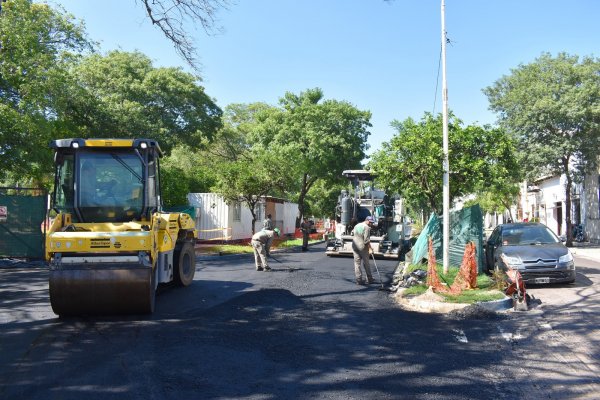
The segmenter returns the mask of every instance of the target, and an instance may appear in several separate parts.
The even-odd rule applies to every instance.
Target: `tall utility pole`
[[[442,92],[443,114],[443,201],[443,270],[444,274],[448,273],[449,265],[449,227],[450,223],[449,212],[449,164],[448,125],[448,95],[446,73],[446,45],[447,41],[445,23],[445,0],[441,0],[441,31],[442,53]]]

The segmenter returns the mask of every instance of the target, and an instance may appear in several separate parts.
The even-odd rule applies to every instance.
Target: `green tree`
[[[265,197],[284,185],[283,176],[280,172],[282,167],[282,162],[273,154],[263,150],[254,149],[248,151],[241,157],[234,161],[225,161],[218,165],[219,173],[213,190],[218,193],[229,203],[239,202],[245,205],[250,211],[252,215],[252,233],[255,233],[255,225],[257,217],[258,204],[262,202]]]
[[[388,192],[401,194],[411,208],[424,210],[428,213],[432,211],[439,213],[442,206],[443,159],[442,136],[442,115],[434,117],[427,112],[419,123],[410,118],[402,122],[395,120],[391,124],[399,132],[388,142],[383,142],[382,149],[373,154],[369,167],[377,176],[377,182]],[[512,176],[518,182],[518,166],[515,160],[514,149],[510,137],[500,130],[472,125],[464,127],[459,119],[450,113],[448,126],[449,134],[450,193],[451,200],[459,197],[488,191],[495,186],[502,187],[499,180],[506,176]]]
[[[74,95],[65,109],[65,119],[72,123],[72,130],[77,130],[82,137],[135,137],[146,136],[158,140],[163,150],[167,153],[175,146],[182,144],[196,147],[206,139],[210,140],[221,125],[222,111],[204,91],[203,87],[198,84],[198,78],[177,68],[155,68],[148,57],[138,52],[111,51],[105,56],[94,54],[84,59],[73,71],[77,84]]]
[[[257,124],[254,132],[255,142],[267,149],[278,154],[280,159],[287,160],[286,167],[293,178],[287,181],[287,193],[298,203],[299,213],[295,224],[299,226],[302,216],[307,215],[306,205],[307,195],[320,179],[330,184],[340,183],[342,170],[358,168],[365,157],[365,152],[368,148],[367,141],[369,134],[371,112],[359,110],[348,102],[333,100],[323,100],[323,93],[319,87],[302,92],[298,95],[288,92],[280,101],[280,107],[266,109],[256,114]]]
[[[0,180],[10,180],[14,182],[21,182],[32,179],[39,183],[52,166],[51,153],[48,149],[48,143],[57,127],[61,125],[60,114],[66,93],[69,92],[69,68],[81,53],[92,48],[92,44],[87,39],[82,25],[75,23],[72,16],[56,10],[45,4],[37,4],[29,0],[12,0],[3,4],[0,20]]]
[[[315,184],[307,197],[305,211],[306,215],[313,215],[319,217],[335,218],[336,214],[336,208],[341,191],[348,188],[348,183],[345,179],[337,183],[333,183],[320,179]]]
[[[201,151],[195,150],[189,146],[181,145],[174,148],[169,156],[162,159],[161,166],[161,191],[164,205],[168,207],[188,204],[187,193],[198,193],[209,192],[211,188],[216,182],[215,176],[219,172],[214,170],[214,165],[205,158]]]
[[[580,61],[578,56],[561,53],[554,57],[546,52],[530,64],[519,66],[484,90],[490,102],[490,109],[498,113],[500,124],[517,138],[522,154],[522,164],[529,180],[535,180],[547,174],[562,175],[566,178],[565,193],[567,237],[567,245],[572,245],[571,192],[573,184],[588,168],[597,165],[600,140],[600,59],[586,56]]]
[[[256,114],[271,107],[263,103],[233,104],[226,107],[223,117],[223,126],[217,133],[214,141],[200,150],[196,165],[213,184],[211,189],[222,196],[229,203],[242,203],[251,211],[253,219],[252,224],[253,233],[256,220],[257,205],[263,201],[264,196],[281,193],[284,187],[284,183],[289,179],[285,165],[277,154],[254,143],[252,139],[252,132],[256,127]]]

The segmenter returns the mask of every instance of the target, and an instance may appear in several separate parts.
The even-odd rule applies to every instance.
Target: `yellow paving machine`
[[[46,239],[46,259],[49,264],[49,290],[52,309],[58,315],[138,313],[150,313],[154,311],[157,285],[171,282],[183,286],[191,285],[195,272],[195,250],[196,233],[194,221],[188,214],[163,212],[160,199],[159,160],[162,154],[158,142],[150,139],[62,139],[52,141],[49,146],[55,150],[55,181],[51,207],[57,214],[49,229]]]

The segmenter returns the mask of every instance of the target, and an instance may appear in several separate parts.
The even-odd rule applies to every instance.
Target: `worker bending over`
[[[275,235],[278,237],[280,236],[280,232],[279,228],[275,228],[271,230],[264,229],[256,233],[252,237],[251,244],[254,251],[256,271],[270,271],[271,269],[268,265],[267,255],[268,255],[270,251],[270,247]]]

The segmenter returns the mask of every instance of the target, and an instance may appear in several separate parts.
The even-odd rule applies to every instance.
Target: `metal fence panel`
[[[43,224],[46,214],[46,192],[40,189],[24,189],[0,188],[0,257],[31,258],[44,258],[44,229]]]

